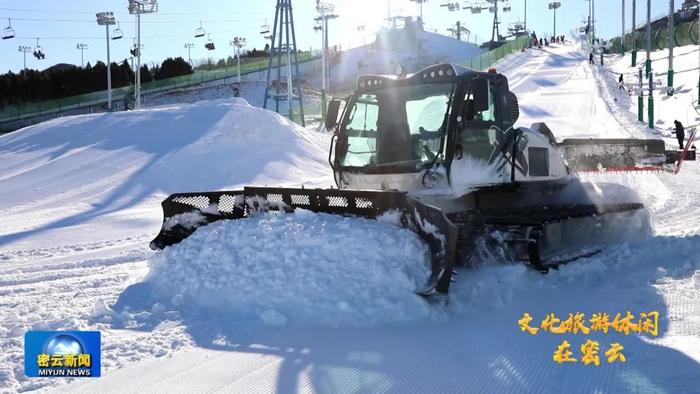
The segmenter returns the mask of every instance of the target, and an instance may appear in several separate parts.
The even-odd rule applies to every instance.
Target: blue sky
[[[85,43],[90,47],[85,52],[85,62],[107,59],[104,28],[96,24],[94,14],[99,11],[114,11],[125,37],[121,40],[112,41],[112,61],[128,59],[135,32],[134,17],[127,13],[128,0],[104,0],[88,2],[81,0],[43,0],[19,1],[0,0],[0,25],[7,26],[7,18],[12,18],[12,26],[17,33],[14,39],[0,41],[0,72],[22,69],[22,54],[18,52],[19,44],[34,47],[38,36],[47,58],[41,62],[30,55],[26,58],[28,67],[42,69],[57,63],[80,64],[80,52],[76,47],[76,43]],[[170,56],[187,56],[186,41],[195,44],[192,54],[193,59],[226,57],[233,52],[229,42],[235,36],[245,36],[248,40],[249,48],[265,46],[259,33],[261,25],[274,22],[275,0],[199,0],[159,0],[159,13],[142,16],[143,62],[159,62]],[[370,41],[373,33],[384,23],[390,1],[390,8],[403,15],[419,15],[419,6],[409,0],[325,0],[336,5],[336,12],[341,17],[331,22],[331,44],[339,44],[343,47],[362,45],[363,39]],[[451,12],[439,5],[453,0],[428,0],[423,9],[427,30],[448,34],[446,29],[459,20],[481,38],[490,38],[491,16],[487,13],[473,15],[465,10]],[[312,31],[315,14],[315,0],[294,0],[298,44],[301,49],[320,48],[320,35]],[[621,0],[597,0],[596,5],[596,17],[600,34],[604,37],[618,36],[621,30]],[[588,3],[584,0],[561,0],[562,6],[557,13],[557,33],[565,33],[577,27],[588,14]],[[547,9],[548,0],[528,0],[528,27],[538,33],[551,32],[553,23],[552,12]],[[511,0],[512,11],[502,15],[503,27],[524,18],[524,0]],[[207,38],[193,38],[194,31],[200,20],[217,47],[215,51],[208,52],[204,47]],[[668,0],[652,0],[652,15],[657,16],[668,11]],[[638,0],[637,18],[639,23],[646,16],[646,1]],[[627,27],[631,26],[631,0],[626,0]],[[363,23],[366,27],[365,38],[356,28]],[[676,0],[678,8],[682,1]]]

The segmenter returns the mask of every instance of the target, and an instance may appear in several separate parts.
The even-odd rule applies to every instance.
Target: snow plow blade
[[[664,141],[655,139],[565,139],[557,145],[563,152],[570,169],[576,172],[623,171],[668,170],[665,165],[673,164],[677,161],[679,152],[675,151],[666,151]]]
[[[162,202],[164,217],[163,224],[160,232],[150,244],[152,249],[157,250],[179,243],[193,233],[200,227],[223,219],[242,219],[259,212],[277,211],[289,213],[299,208],[311,211],[349,216],[353,215],[372,219],[393,211],[399,211],[401,226],[416,232],[428,244],[431,255],[431,274],[424,287],[416,291],[422,295],[448,292],[454,265],[458,229],[439,209],[422,203],[408,196],[405,192],[391,191],[358,191],[331,189],[311,189],[247,187],[242,190],[176,194],[172,195]]]

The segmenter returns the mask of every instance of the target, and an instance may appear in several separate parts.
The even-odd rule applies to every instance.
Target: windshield
[[[431,84],[384,89],[358,96],[349,110],[349,116],[345,130],[348,137],[348,151],[339,158],[341,165],[346,167],[381,166],[411,166],[418,169],[424,164],[435,160],[440,151],[440,147],[444,142],[447,115],[453,91],[454,84]]]

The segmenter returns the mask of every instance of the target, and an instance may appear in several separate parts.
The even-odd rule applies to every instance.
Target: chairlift
[[[211,51],[215,50],[215,45],[211,39],[209,34],[208,36],[208,41],[205,45],[205,48],[210,51]]]
[[[14,37],[15,37],[15,32],[13,28],[11,26],[11,20],[12,19],[8,18],[8,27],[5,28],[3,32],[2,38],[3,40],[10,39]]]
[[[113,30],[112,40],[117,40],[122,38],[123,37],[123,33],[121,29],[120,28],[118,21],[116,29]]]
[[[44,53],[42,48],[39,44],[39,38],[37,38],[37,43],[33,53],[33,56],[39,60],[45,59],[45,53]]]
[[[260,34],[264,36],[266,36],[270,34],[270,26],[266,23],[263,25],[261,25],[260,30]]]
[[[206,33],[204,28],[202,27],[202,23],[200,20],[200,27],[196,29],[195,30],[194,38],[199,38],[204,37]]]
[[[143,44],[140,45],[140,48],[135,38],[131,50],[130,48],[130,52],[133,57],[138,57],[141,55],[140,50],[143,49]]]

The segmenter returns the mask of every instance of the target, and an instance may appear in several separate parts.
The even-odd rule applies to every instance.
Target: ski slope
[[[243,100],[222,100],[124,113],[60,118],[0,138],[0,284],[0,391],[121,392],[577,392],[695,392],[700,385],[700,275],[699,166],[690,162],[678,176],[648,173],[588,175],[589,181],[615,181],[635,188],[650,209],[657,234],[646,242],[613,246],[596,256],[576,261],[546,276],[496,259],[479,268],[461,270],[447,304],[428,304],[412,293],[413,283],[424,274],[420,259],[421,244],[409,233],[397,231],[390,223],[333,218],[303,212],[213,225],[163,253],[152,253],[146,246],[161,226],[160,199],[173,192],[232,188],[247,184],[328,187],[333,181],[326,161],[329,137],[296,127],[279,116],[248,106]],[[521,103],[521,126],[545,120],[558,137],[649,136],[644,126],[629,120],[629,112],[599,66],[591,67],[576,45],[564,45],[514,54],[496,65],[508,78]],[[528,335],[516,323],[526,311],[538,321],[548,314],[627,312],[660,312],[659,336],[613,334],[588,336],[601,341],[601,354],[612,341],[622,343],[627,362],[592,366],[555,364],[551,354],[565,337],[577,353],[586,336]],[[69,382],[23,377],[23,333],[30,329],[99,329],[103,336],[103,378]],[[245,260],[243,268],[231,261]]]

